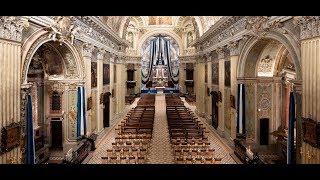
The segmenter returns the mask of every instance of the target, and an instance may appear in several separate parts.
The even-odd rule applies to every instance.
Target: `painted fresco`
[[[77,112],[77,90],[69,90],[68,93],[68,113],[67,117],[68,125],[68,139],[71,140],[76,140],[77,137],[76,136],[77,131],[76,130]]]

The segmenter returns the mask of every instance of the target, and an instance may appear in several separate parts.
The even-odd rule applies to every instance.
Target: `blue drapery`
[[[27,149],[26,160],[26,164],[35,164],[35,152],[34,135],[33,125],[32,112],[32,104],[31,95],[28,95],[27,98],[27,112],[26,116],[27,128]]]
[[[142,69],[141,70],[142,79],[142,83],[145,84],[149,81],[152,70],[152,67],[154,63],[154,56],[156,52],[156,45],[155,40],[151,40],[150,50],[151,52],[150,51],[150,56],[149,67],[147,75],[145,76]]]
[[[86,118],[85,101],[85,92],[84,87],[78,87],[78,94],[77,111],[77,137],[80,138],[86,135]]]
[[[288,135],[287,158],[287,164],[295,164],[294,159],[294,130],[295,112],[295,101],[294,94],[292,91],[290,94],[289,111],[289,120]]]
[[[237,133],[244,135],[245,135],[246,130],[245,125],[245,117],[246,119],[245,112],[245,85],[243,84],[238,84],[238,93],[237,110]]]
[[[170,51],[170,42],[169,40],[165,40],[165,46],[164,46],[166,53],[166,59],[167,63],[170,76],[171,79],[174,84],[178,84],[179,82],[178,75],[179,77],[179,70],[178,72],[175,76],[172,72],[171,66]]]

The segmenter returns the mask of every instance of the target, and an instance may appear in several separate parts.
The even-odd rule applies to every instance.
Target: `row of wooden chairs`
[[[221,164],[222,158],[219,158],[215,157],[217,158],[207,157],[178,157],[175,159],[177,164]]]
[[[215,157],[215,149],[210,148],[210,143],[205,133],[209,133],[200,121],[196,117],[194,113],[188,108],[184,106],[177,103],[171,103],[173,102],[177,102],[182,99],[177,96],[169,95],[171,96],[166,96],[166,102],[168,102],[166,110],[172,147],[175,158],[177,164],[217,164],[221,163],[221,158]]]
[[[143,96],[138,102],[147,102],[149,103],[153,101],[153,106],[138,106],[132,109],[121,122],[115,130],[116,135],[115,140],[112,144],[112,149],[107,149],[106,155],[108,156],[102,157],[102,164],[142,164],[146,162],[148,150],[150,146],[150,142],[152,137],[153,124],[155,107],[154,109],[154,97],[150,96]],[[145,132],[140,132],[138,129],[142,127],[150,130]],[[128,129],[135,129],[136,127],[136,131],[125,131]],[[147,98],[151,98],[151,100],[144,100]]]
[[[146,157],[144,156],[127,156],[129,157],[123,156],[105,156],[107,157],[102,157],[102,164],[144,164],[146,159]]]

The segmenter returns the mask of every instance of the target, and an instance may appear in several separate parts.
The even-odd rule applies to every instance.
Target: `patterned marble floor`
[[[169,133],[166,115],[166,107],[165,98],[164,94],[158,94],[156,95],[155,106],[155,115],[153,133],[151,143],[150,150],[148,155],[147,164],[174,164],[174,158],[171,147]]]

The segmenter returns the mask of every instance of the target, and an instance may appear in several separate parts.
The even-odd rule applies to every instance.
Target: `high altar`
[[[148,54],[150,57],[150,59],[147,59],[147,54],[142,60],[142,81],[143,87],[141,92],[150,92],[152,89],[156,92],[168,92],[164,90],[167,89],[178,91],[179,65],[177,51],[173,46],[171,42],[170,43],[170,38],[162,35],[158,35],[151,39],[148,48]]]

